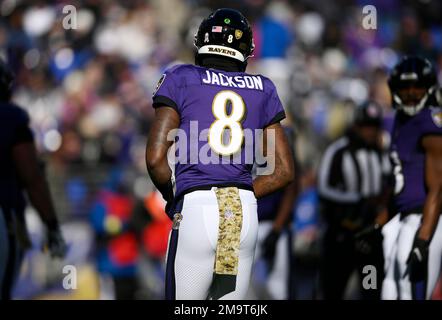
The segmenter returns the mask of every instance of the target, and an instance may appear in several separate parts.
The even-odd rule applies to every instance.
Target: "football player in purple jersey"
[[[47,246],[53,256],[62,257],[66,254],[66,245],[62,235],[45,176],[41,169],[34,142],[34,138],[29,123],[29,117],[25,111],[11,102],[12,90],[14,78],[12,73],[8,66],[0,58],[0,300],[11,300],[11,292],[17,278],[24,252],[29,248],[30,244],[26,228],[24,212],[26,205],[25,192],[28,196],[30,202],[41,218],[47,229]]]
[[[397,110],[392,134],[391,157],[394,165],[395,183],[395,194],[394,198],[395,208],[399,214],[383,228],[384,242],[388,239],[388,244],[384,243],[386,266],[386,277],[383,284],[382,298],[387,299],[429,299],[439,276],[442,254],[442,221],[440,217],[442,210],[442,108],[436,103],[435,94],[438,86],[435,70],[429,61],[420,57],[410,56],[402,59],[392,71],[388,82],[393,100],[393,106]]]
[[[196,54],[195,65],[185,64],[177,65],[165,71],[158,84],[153,96],[155,119],[149,135],[146,151],[146,162],[150,177],[167,202],[166,211],[173,221],[168,250],[166,273],[166,299],[244,299],[249,285],[257,238],[258,226],[256,199],[271,193],[289,184],[294,178],[294,166],[290,148],[280,122],[286,116],[274,85],[269,79],[261,75],[252,75],[245,73],[248,58],[252,55],[254,47],[251,27],[246,19],[240,12],[230,9],[218,9],[202,22],[195,37]],[[253,180],[251,172],[259,148],[257,132],[263,133],[263,154],[274,158],[269,171]],[[171,168],[168,163],[168,151],[173,143],[176,149],[176,162]]]

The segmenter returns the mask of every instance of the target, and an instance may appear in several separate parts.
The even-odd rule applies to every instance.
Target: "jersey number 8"
[[[402,165],[397,152],[392,150],[391,154],[391,158],[394,166],[393,171],[395,178],[395,188],[394,192],[396,196],[397,195],[403,190],[405,182],[404,176],[402,172]]]
[[[208,135],[208,142],[210,146],[215,152],[224,156],[228,156],[237,152],[241,147],[244,137],[243,129],[241,123],[245,115],[246,107],[244,102],[241,96],[233,91],[227,90],[222,90],[214,98],[212,104],[212,112],[216,119],[210,127]],[[229,128],[230,132],[230,138],[228,144],[224,144],[223,139],[225,128]],[[229,115],[227,113],[227,106],[229,101],[231,104],[231,111]]]

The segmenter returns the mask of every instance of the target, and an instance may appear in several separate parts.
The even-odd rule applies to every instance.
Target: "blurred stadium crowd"
[[[294,208],[295,253],[306,257],[312,267],[297,271],[298,298],[310,298],[314,295],[316,279],[315,268],[317,250],[313,249],[320,233],[317,199],[314,195],[315,171],[322,152],[330,142],[341,134],[350,120],[353,108],[369,97],[383,106],[387,127],[391,121],[391,102],[386,80],[388,72],[404,52],[421,54],[433,62],[442,82],[442,34],[441,21],[442,3],[438,1],[360,0],[313,1],[253,0],[228,1],[206,0],[58,0],[2,0],[0,6],[0,54],[8,60],[17,78],[14,101],[29,112],[39,152],[44,156],[46,172],[70,248],[66,262],[78,266],[79,290],[68,292],[60,290],[61,283],[50,273],[56,265],[36,249],[27,255],[15,294],[16,298],[144,298],[158,299],[162,297],[162,260],[166,250],[169,221],[164,219],[161,210],[161,197],[156,194],[146,172],[144,158],[146,138],[152,119],[151,94],[164,69],[175,63],[193,63],[193,38],[199,23],[213,8],[226,7],[238,8],[252,22],[256,49],[247,71],[266,75],[274,81],[289,117],[287,123],[296,129],[296,145],[302,184],[300,199],[305,200]],[[374,5],[377,11],[377,30],[367,30],[362,27],[363,5]],[[68,15],[62,11],[67,4],[76,7],[76,29],[63,29],[63,21]],[[41,227],[30,213],[30,231],[37,249]]]

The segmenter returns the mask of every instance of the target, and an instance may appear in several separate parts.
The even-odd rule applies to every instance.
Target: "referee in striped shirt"
[[[321,278],[322,294],[324,299],[343,299],[348,281],[353,272],[358,271],[361,299],[379,299],[380,295],[383,276],[383,260],[381,227],[388,219],[386,207],[387,202],[391,168],[388,154],[381,148],[382,120],[382,110],[376,103],[369,101],[356,108],[353,123],[345,135],[330,145],[326,150],[321,161],[318,179],[318,187],[321,204],[321,213],[327,225],[323,240],[323,250],[321,270]],[[376,283],[368,288],[362,286],[363,279],[367,274],[362,272],[367,264],[376,267]]]

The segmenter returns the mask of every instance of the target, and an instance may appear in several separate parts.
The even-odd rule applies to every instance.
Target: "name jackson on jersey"
[[[261,76],[251,75],[242,75],[230,76],[223,73],[217,72],[210,70],[206,70],[205,75],[202,76],[202,82],[205,84],[217,85],[226,87],[241,88],[245,88],[259,90],[263,91],[263,82]]]

